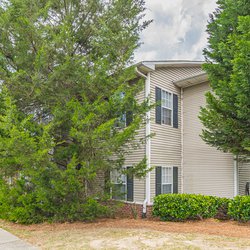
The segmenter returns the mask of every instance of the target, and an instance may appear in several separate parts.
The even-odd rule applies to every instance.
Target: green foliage
[[[150,22],[143,21],[144,1],[122,0],[105,2],[101,0],[87,1],[72,0],[60,1],[39,1],[31,4],[28,0],[11,0],[0,5],[0,70],[1,80],[13,97],[18,108],[25,115],[34,114],[34,118],[37,123],[47,122],[51,124],[50,136],[55,142],[53,158],[56,163],[65,168],[74,156],[77,162],[94,173],[99,169],[108,170],[121,167],[126,154],[145,142],[136,143],[133,139],[144,122],[146,112],[149,108],[146,101],[141,103],[137,103],[136,96],[143,88],[143,82],[136,78],[134,67],[126,67],[132,62],[134,49],[139,46],[139,34]],[[124,129],[118,129],[116,124],[126,112],[132,113],[133,118],[131,123]],[[116,160],[111,161],[111,155],[116,155]],[[124,99],[120,94],[124,92]]]
[[[228,198],[217,198],[218,206],[217,214],[215,216],[216,219],[225,220],[230,219],[230,215],[228,213],[228,209],[229,205],[232,200]]]
[[[1,111],[0,116],[0,178],[4,177],[8,178],[16,177],[19,171],[35,170],[41,164],[47,164],[50,159],[48,152],[55,145],[49,134],[50,129],[50,125],[44,125],[36,123],[33,120],[34,116],[25,114],[19,111],[14,102],[13,98],[9,94],[5,87],[0,94],[1,105],[0,108]]]
[[[163,194],[155,197],[154,201],[153,210],[153,215],[159,217],[163,220],[171,220],[178,221],[207,218],[228,219],[232,218],[238,221],[245,222],[250,221],[250,196],[237,196],[232,199],[201,195],[191,194]]]
[[[8,185],[3,181],[1,181],[0,186],[0,218],[5,219],[16,222],[25,224],[42,222],[43,219],[39,210],[35,194],[30,192],[24,192],[28,190],[23,178],[22,180],[17,181],[15,187]]]
[[[200,119],[205,127],[201,136],[205,142],[221,150],[238,155],[250,155],[250,84],[250,2],[246,0],[217,0],[218,8],[210,17],[210,21],[207,27],[209,36],[208,43],[208,48],[204,50],[206,61],[204,68],[208,75],[212,91],[206,94],[207,106],[201,110]]]
[[[86,190],[86,177],[88,174],[88,180],[94,179],[95,175],[90,176],[88,169],[83,168],[79,170],[75,168],[76,165],[75,158],[68,164],[66,169],[59,168],[49,153],[54,146],[54,142],[50,136],[50,124],[36,124],[32,115],[28,116],[24,116],[17,108],[7,90],[5,89],[0,93],[1,103],[0,128],[0,206],[0,217],[9,220],[21,223],[36,223],[48,220],[61,221],[90,220],[108,213],[108,209],[104,206],[100,205],[96,200],[91,199],[91,195],[87,195]]]
[[[229,204],[228,213],[233,219],[244,222],[250,221],[250,196],[236,196]]]
[[[92,220],[96,218],[109,215],[109,209],[98,201],[92,198],[90,194],[86,193],[84,177],[84,171],[80,172],[74,168],[69,168],[66,170],[61,170],[54,164],[47,165],[46,169],[39,168],[34,171],[30,170],[21,172],[26,177],[12,178],[12,184],[10,184],[4,179],[0,184],[0,217],[9,220],[20,223],[36,223],[46,221],[71,221],[82,220],[80,221]]]
[[[210,218],[214,217],[217,213],[218,209],[222,203],[219,198],[211,196],[198,195],[194,194],[163,194],[155,197],[154,201],[153,210],[153,215],[158,216],[163,220],[168,220],[181,221],[191,219],[195,219]]]
[[[149,110],[148,101],[138,103],[136,97],[143,87],[143,81],[137,78],[133,67],[128,67],[133,60],[133,52],[139,45],[139,33],[150,23],[144,20],[144,0],[90,1],[71,0],[59,1],[55,0],[45,1],[9,0],[0,4],[0,178],[0,203],[1,217],[24,223],[40,222],[46,220],[66,221],[91,219],[107,212],[96,200],[105,197],[103,183],[98,182],[98,175],[109,177],[109,172],[122,167],[126,155],[145,142],[141,140],[134,140],[138,130],[144,124],[145,112]],[[146,160],[142,159],[140,163],[134,166],[133,174],[141,176],[145,173]],[[121,117],[128,111],[132,117],[131,123],[121,128]],[[124,93],[123,99],[120,93]]]

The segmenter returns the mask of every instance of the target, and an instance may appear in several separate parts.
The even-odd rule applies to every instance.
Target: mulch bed
[[[80,222],[68,223],[56,223],[50,224],[46,223],[33,225],[22,225],[1,221],[0,220],[0,224],[6,228],[21,230],[34,231],[48,231],[69,230],[80,229],[85,230],[97,228],[106,228],[145,229],[149,229],[159,231],[179,233],[193,233],[215,235],[220,236],[250,238],[250,222],[246,223],[240,223],[233,221],[221,221],[213,219],[209,219],[197,221],[179,222],[163,222],[156,219],[102,219],[95,222],[89,223]]]

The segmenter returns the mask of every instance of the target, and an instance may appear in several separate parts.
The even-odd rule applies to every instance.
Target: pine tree
[[[204,68],[208,75],[212,91],[206,94],[207,106],[201,110],[200,118],[205,128],[201,135],[204,141],[218,149],[238,155],[250,155],[250,143],[250,2],[246,0],[217,0],[218,8],[210,17],[210,21],[207,27],[209,36],[208,43],[208,48],[203,51],[207,61]]]

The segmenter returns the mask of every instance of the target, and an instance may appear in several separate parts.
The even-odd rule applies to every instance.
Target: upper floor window
[[[131,110],[127,110],[123,113],[118,114],[120,115],[117,119],[114,125],[115,127],[116,128],[123,129],[128,126],[130,125],[133,120],[133,112]],[[119,100],[119,102],[123,100],[125,97],[125,93],[123,92],[119,92],[121,93],[115,94],[117,95],[113,96]]]
[[[162,105],[162,122],[163,124],[172,125],[172,117],[173,105],[173,101],[172,94],[166,91],[162,90],[162,95],[161,93],[162,99],[161,101]]]
[[[155,97],[156,105],[155,116],[155,120],[157,124],[166,124],[171,126],[175,128],[178,128],[178,95],[164,90],[158,87],[155,87]]]

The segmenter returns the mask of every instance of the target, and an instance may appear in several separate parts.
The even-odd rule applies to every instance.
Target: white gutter
[[[237,196],[238,194],[238,156],[234,156],[234,196]]]
[[[136,73],[141,76],[145,78],[146,80],[147,78],[147,76],[141,72],[139,71],[137,67],[135,67]]]
[[[199,66],[205,63],[203,62],[205,61],[198,61],[180,60],[169,60],[165,61],[160,60],[158,61],[142,61],[136,65],[140,64],[143,65],[145,65],[147,67],[153,69],[151,70],[155,70],[156,67],[174,67],[178,66],[180,67],[184,66],[188,67],[193,66]]]

